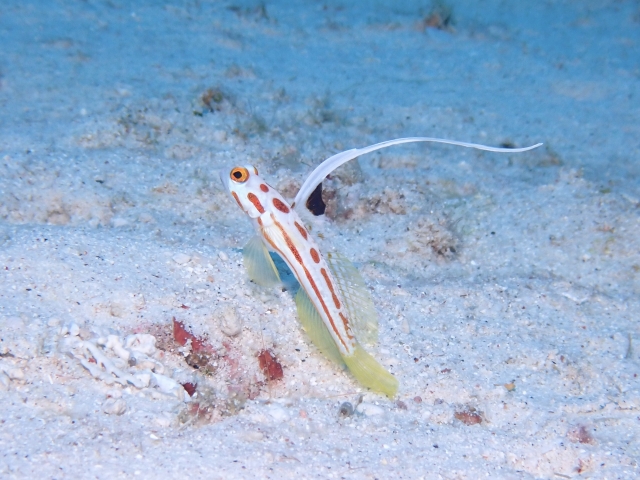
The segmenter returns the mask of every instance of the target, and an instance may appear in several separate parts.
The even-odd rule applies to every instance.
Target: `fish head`
[[[254,166],[250,165],[233,167],[228,174],[220,173],[221,181],[239,206],[249,217],[256,218],[265,213],[265,206],[269,205],[272,193],[272,188],[259,176],[258,171]]]

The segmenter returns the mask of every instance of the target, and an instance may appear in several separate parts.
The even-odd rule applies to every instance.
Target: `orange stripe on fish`
[[[296,221],[294,221],[294,224],[304,239],[307,240],[308,238],[308,233],[305,228]]]
[[[255,194],[251,193],[250,192],[247,196],[248,199],[258,211],[261,215],[262,214],[266,211],[265,210],[258,198]]]

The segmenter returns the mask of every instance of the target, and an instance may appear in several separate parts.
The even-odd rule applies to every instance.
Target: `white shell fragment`
[[[221,331],[226,335],[232,337],[238,335],[242,330],[242,322],[234,308],[229,307],[222,311],[219,317]]]
[[[156,350],[156,339],[153,335],[147,334],[134,334],[126,337],[125,344],[127,349],[142,353],[146,355],[151,355],[155,354]]]
[[[60,325],[60,319],[54,317],[50,319],[49,319],[47,323],[48,326],[51,327],[55,327]]]
[[[5,368],[4,371],[8,377],[12,380],[14,380],[21,381],[25,379],[25,375],[23,370],[21,368],[15,367],[11,367],[9,368]]]
[[[109,335],[106,342],[105,347],[111,349],[119,357],[126,361],[128,361],[130,357],[131,353],[124,348],[120,339],[115,335]]]
[[[109,398],[103,403],[102,408],[103,412],[110,415],[121,415],[125,413],[127,408],[126,402],[120,398]]]
[[[5,391],[9,389],[10,384],[10,380],[8,376],[2,371],[0,369],[0,390],[4,390]]]
[[[179,253],[175,255],[171,258],[178,264],[183,265],[187,263],[191,260],[190,256],[183,253]]]
[[[213,135],[213,139],[217,142],[223,142],[227,139],[227,135],[226,131],[222,130],[215,130],[212,135]]]
[[[185,391],[183,387],[179,383],[172,379],[164,375],[159,374],[151,373],[153,380],[154,385],[162,392],[168,394],[176,396],[179,400],[183,401],[185,398]]]
[[[166,394],[174,396],[181,401],[185,401],[185,392],[183,387],[173,379],[163,374],[165,367],[151,356],[156,353],[156,340],[154,336],[147,334],[134,334],[128,336],[123,340],[119,335],[111,335],[86,341],[81,340],[76,337],[70,337],[70,354],[74,357],[88,370],[91,375],[109,385],[116,383],[125,386],[132,386],[139,389],[143,389],[151,386]]]
[[[363,402],[355,410],[367,416],[376,416],[384,414],[384,409],[377,405],[371,403]]]
[[[80,328],[79,327],[76,323],[72,323],[69,327],[69,334],[73,336],[78,336],[80,332]]]

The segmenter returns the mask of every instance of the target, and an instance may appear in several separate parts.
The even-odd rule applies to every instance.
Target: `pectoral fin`
[[[303,288],[300,288],[297,293],[295,299],[299,318],[303,328],[313,343],[326,357],[340,365],[343,366],[344,362],[336,345],[334,340],[319,314]]]
[[[259,285],[267,287],[271,287],[280,284],[281,282],[277,269],[269,253],[262,240],[259,236],[255,236],[243,247],[243,258],[245,267],[249,278]]]

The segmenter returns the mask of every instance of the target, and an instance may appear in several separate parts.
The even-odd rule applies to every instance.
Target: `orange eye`
[[[247,169],[243,167],[236,167],[231,170],[230,174],[230,178],[235,182],[239,183],[243,183],[247,181],[249,177],[249,173]]]

